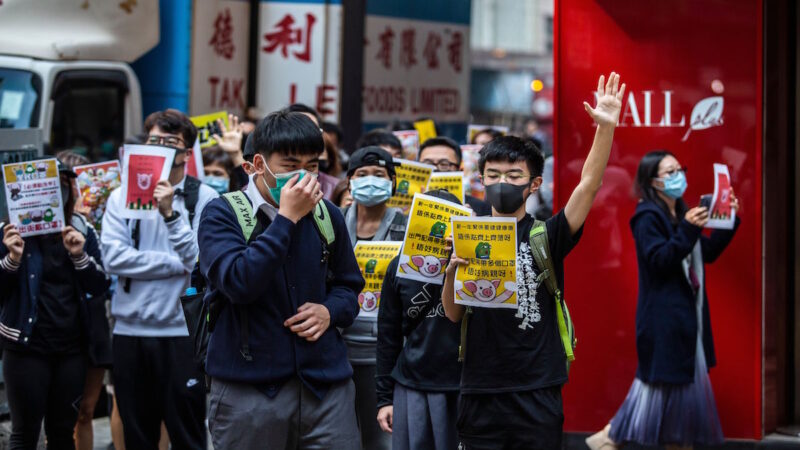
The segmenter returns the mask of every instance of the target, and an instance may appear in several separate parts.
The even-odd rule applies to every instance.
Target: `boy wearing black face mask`
[[[525,212],[525,199],[541,187],[544,161],[542,153],[533,142],[510,136],[493,139],[481,151],[479,166],[493,217],[517,217],[518,259],[517,268],[518,310],[473,308],[467,331],[457,423],[460,441],[466,449],[503,448],[509,449],[526,448],[557,449],[561,447],[563,416],[561,387],[567,380],[567,360],[558,329],[555,300],[545,287],[535,281],[542,269],[534,264],[528,236],[535,220]],[[584,102],[585,109],[598,125],[595,139],[584,166],[580,182],[573,192],[565,208],[545,223],[550,251],[559,287],[563,291],[563,260],[580,238],[584,222],[599,189],[610,152],[614,131],[619,115],[625,86],[619,89],[619,76],[612,72],[606,85],[600,77],[597,94],[597,105],[594,109]],[[447,268],[442,298],[446,316],[454,322],[462,321],[466,308],[454,303],[453,285],[456,266],[468,263],[454,254]]]

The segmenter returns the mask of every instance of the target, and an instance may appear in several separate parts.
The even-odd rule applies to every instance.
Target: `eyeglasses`
[[[176,148],[185,148],[186,146],[185,141],[181,138],[174,136],[169,136],[149,135],[147,139],[146,143],[150,145],[163,145]]]
[[[424,164],[432,165],[436,167],[441,170],[451,170],[458,169],[459,165],[448,160],[444,159],[437,161],[435,161],[428,159],[420,161]]]
[[[484,175],[482,175],[482,179],[486,182],[493,184],[504,180],[513,184],[516,184],[522,181],[530,178],[530,176],[518,171],[512,171],[504,173],[496,171],[486,171]]]
[[[661,173],[659,173],[660,177],[664,178],[665,177],[670,177],[676,174],[677,173],[681,172],[685,175],[687,171],[687,167],[679,167],[677,168],[673,168],[668,171]]]

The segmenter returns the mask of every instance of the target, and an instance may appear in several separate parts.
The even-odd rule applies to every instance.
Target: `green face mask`
[[[270,187],[268,183],[266,183],[266,179],[263,180],[276,204],[280,206],[280,196],[281,190],[284,186],[294,175],[299,174],[297,181],[299,183],[307,173],[315,177],[316,173],[309,172],[304,169],[295,170],[290,172],[275,174],[271,170],[264,159],[264,165],[267,170],[276,180],[276,187]]]

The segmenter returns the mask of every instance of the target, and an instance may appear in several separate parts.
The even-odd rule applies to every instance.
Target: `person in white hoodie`
[[[213,189],[186,175],[185,166],[197,134],[196,128],[184,113],[169,109],[151,114],[144,122],[148,144],[175,148],[176,153],[169,179],[159,181],[154,193],[159,213],[158,218],[131,220],[120,217],[124,206],[121,189],[114,191],[109,198],[104,216],[101,241],[106,271],[119,276],[120,282],[112,301],[112,314],[115,319],[113,344],[114,360],[113,373],[116,397],[123,424],[126,447],[132,449],[155,449],[158,445],[161,421],[165,422],[173,449],[206,448],[205,417],[205,393],[202,373],[194,360],[194,351],[180,303],[180,297],[189,285],[191,272],[199,254],[196,235],[202,211],[206,204],[218,195]]]

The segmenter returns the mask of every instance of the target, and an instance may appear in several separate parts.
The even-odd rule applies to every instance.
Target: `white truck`
[[[115,1],[1,0],[0,5],[0,128],[41,128],[45,154],[68,148],[86,154],[91,160],[101,160],[115,157],[117,148],[127,136],[141,132],[142,104],[138,79],[128,64],[156,45],[159,39],[158,0]]]

